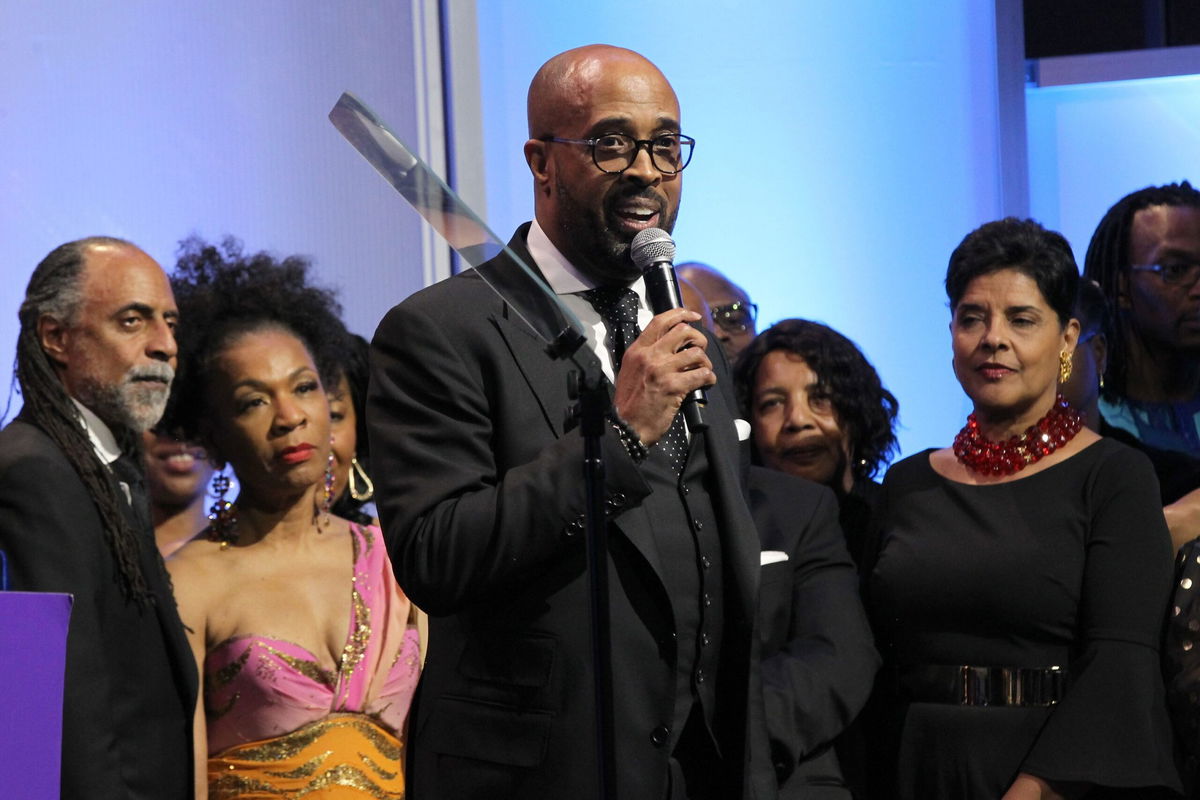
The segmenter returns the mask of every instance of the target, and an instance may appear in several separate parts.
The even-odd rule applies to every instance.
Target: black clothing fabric
[[[123,800],[161,800],[193,796],[192,742],[192,713],[197,692],[197,672],[151,531],[147,526],[140,542],[142,571],[156,602],[148,608],[124,597],[93,499],[66,457],[41,430],[20,417],[0,432],[0,548],[7,553],[12,590],[71,593],[74,597],[68,633],[64,702],[61,797],[65,800],[116,798]],[[148,511],[129,508],[135,519],[148,518]],[[127,479],[135,496],[139,479],[135,474]]]
[[[1186,494],[1200,487],[1200,461],[1184,453],[1156,448],[1145,444],[1127,431],[1110,425],[1101,418],[1100,435],[1112,438],[1140,451],[1149,458],[1159,482],[1161,503],[1165,506],[1178,500]]]
[[[868,479],[858,479],[853,482],[850,492],[838,496],[838,520],[846,541],[847,548],[857,568],[861,561],[875,523],[875,517],[882,492],[880,484]]]
[[[784,553],[788,557],[762,566],[758,618],[767,745],[771,758],[760,763],[777,785],[781,800],[850,798],[832,743],[866,703],[879,662],[860,597],[858,578],[835,518],[837,504],[832,491],[815,483],[766,468],[752,467],[749,472],[748,498],[764,551]]]
[[[570,364],[548,358],[543,343],[488,286],[502,283],[544,330],[562,331],[566,323],[505,254],[415,294],[387,313],[372,341],[368,415],[371,452],[381,520],[399,582],[412,601],[430,614],[429,650],[409,727],[407,780],[411,798],[581,798],[595,796],[592,668],[584,528],[583,440],[567,415]],[[739,453],[732,411],[736,407],[719,344],[710,338],[708,348],[719,383],[708,393],[708,430],[691,438],[708,462],[695,481],[671,475],[669,492],[655,492],[646,465],[635,465],[614,431],[606,430],[601,443],[605,459],[617,792],[624,800],[663,800],[682,731],[675,722],[686,617],[700,618],[701,597],[674,597],[671,586],[717,580],[721,592],[709,608],[721,608],[719,653],[691,655],[700,670],[706,659],[719,658],[717,676],[694,695],[704,712],[706,692],[716,701],[710,720],[724,769],[716,793],[725,798],[742,797],[747,777],[747,709],[751,701],[753,617],[758,586],[758,541],[734,463]],[[664,537],[689,537],[689,532],[655,524],[666,504],[675,513],[712,514],[696,542],[712,535],[720,549],[719,576],[697,577],[702,553],[690,543],[692,564],[666,564]],[[530,265],[524,226],[509,244]]]
[[[1177,788],[1158,652],[1171,575],[1170,544],[1152,471],[1144,456],[1112,440],[1102,439],[1063,462],[1007,483],[977,486],[948,481],[932,470],[929,450],[897,463],[886,476],[881,512],[882,541],[870,580],[869,607],[886,670],[920,665],[964,665],[998,667],[1066,667],[1070,678],[1065,700],[1050,707],[986,707],[907,701],[893,685],[887,706],[894,736],[887,751],[899,798],[996,798],[1024,771],[1052,782],[1076,782],[1132,791],[1131,796],[1146,797],[1156,787]]]
[[[1163,654],[1168,703],[1174,724],[1183,781],[1189,797],[1200,796],[1200,539],[1195,539],[1183,546],[1177,554],[1174,590]]]

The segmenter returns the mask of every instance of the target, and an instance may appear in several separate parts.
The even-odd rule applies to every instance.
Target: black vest
[[[648,514],[663,571],[663,579],[673,607],[676,651],[675,707],[671,727],[671,742],[674,747],[695,704],[699,703],[710,737],[716,705],[716,686],[724,618],[723,606],[721,545],[717,520],[706,484],[708,468],[703,435],[693,434],[688,459],[682,474],[677,476],[663,453],[655,446],[642,466],[642,471],[653,491],[642,503]]]

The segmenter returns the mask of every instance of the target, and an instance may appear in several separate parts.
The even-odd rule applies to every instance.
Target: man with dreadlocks
[[[17,418],[0,432],[0,547],[7,555],[12,589],[71,593],[74,597],[68,636],[63,719],[61,797],[163,800],[192,796],[191,725],[197,677],[163,566],[155,548],[140,470],[139,435],[156,423],[163,412],[174,373],[176,308],[168,279],[156,262],[133,244],[99,236],[56,247],[35,269],[20,309],[16,369],[24,406]]]
[[[1086,255],[1085,276],[1099,282],[1112,308],[1114,321],[1102,386],[1100,408],[1106,423],[1129,432],[1143,444],[1200,458],[1200,192],[1186,182],[1152,187],[1130,193],[1109,209],[1093,235]]]

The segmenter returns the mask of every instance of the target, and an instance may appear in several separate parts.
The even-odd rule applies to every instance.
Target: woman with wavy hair
[[[882,384],[875,370],[852,341],[824,324],[802,319],[786,319],[763,331],[740,356],[734,375],[740,401],[751,425],[754,460],[761,465],[830,486],[839,499],[839,518],[851,556],[858,560],[880,486],[872,480],[896,449],[895,427],[899,402]]]

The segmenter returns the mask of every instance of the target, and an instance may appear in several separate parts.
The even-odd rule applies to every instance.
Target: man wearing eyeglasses
[[[1085,276],[1097,280],[1108,298],[1114,321],[1100,400],[1101,413],[1108,424],[1123,429],[1148,446],[1200,457],[1200,192],[1186,182],[1142,189],[1125,197],[1108,211],[1091,239],[1085,263]]]
[[[534,78],[528,95],[529,135],[523,150],[533,178],[535,219],[518,230],[509,245],[579,318],[611,384],[612,409],[602,440],[605,467],[616,790],[622,800],[743,797],[746,785],[747,713],[759,545],[740,487],[732,388],[722,356],[686,308],[655,315],[648,308],[641,274],[629,257],[630,242],[643,228],[673,228],[694,140],[682,133],[678,100],[656,66],[632,51],[598,45],[571,50],[547,61]],[[374,337],[368,415],[384,530],[402,587],[431,617],[428,657],[409,732],[410,798],[596,798],[593,684],[584,530],[583,444],[575,421],[567,419],[569,363],[551,360],[517,314],[479,279],[482,274],[521,293],[521,273],[505,255],[414,295],[389,312]],[[709,386],[705,431],[688,430],[678,409],[687,392]],[[567,326],[557,311],[540,304],[550,331]]]
[[[756,336],[756,319],[758,307],[750,299],[747,293],[711,266],[698,262],[690,262],[677,266],[679,276],[693,284],[710,307],[712,319],[716,334],[731,365]]]

